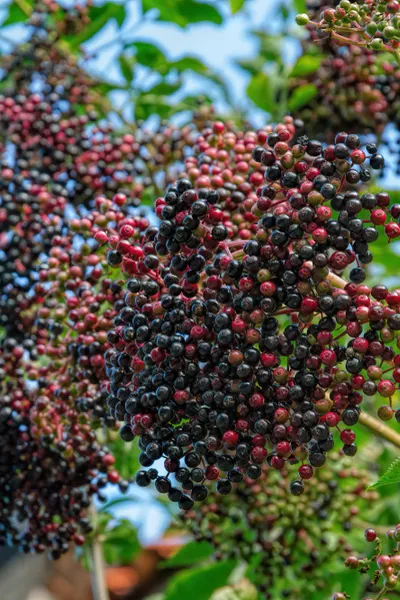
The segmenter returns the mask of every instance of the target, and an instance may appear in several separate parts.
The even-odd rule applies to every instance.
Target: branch
[[[400,434],[395,431],[374,417],[363,411],[361,411],[359,418],[359,423],[365,427],[372,431],[379,436],[395,445],[395,446],[400,448]]]
[[[95,532],[92,540],[91,549],[91,575],[93,599],[96,600],[109,600],[109,595],[105,579],[104,562],[102,547],[98,534]],[[93,504],[92,509],[92,519],[96,514],[96,510]]]

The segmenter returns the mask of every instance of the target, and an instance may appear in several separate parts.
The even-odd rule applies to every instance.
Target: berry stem
[[[388,590],[388,589],[385,585],[375,597],[373,600],[380,600],[385,595]]]
[[[400,447],[400,434],[396,432],[389,427],[367,413],[362,411],[359,417],[359,423],[373,431],[379,436],[394,444],[395,446]]]
[[[105,580],[104,561],[102,545],[99,535],[95,532],[92,540],[91,549],[91,576],[93,599],[96,600],[109,600],[109,595]],[[96,509],[92,504],[92,518],[96,518]]]

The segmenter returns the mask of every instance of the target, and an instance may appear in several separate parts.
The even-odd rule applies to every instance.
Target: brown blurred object
[[[150,594],[161,591],[171,574],[170,570],[158,570],[159,563],[174,554],[186,541],[183,536],[165,536],[158,542],[147,546],[139,555],[131,566],[111,567],[106,568],[106,580],[111,600],[141,600]],[[74,558],[73,553],[67,553],[59,561],[52,563],[46,586],[56,600],[93,600],[90,581],[90,575]]]

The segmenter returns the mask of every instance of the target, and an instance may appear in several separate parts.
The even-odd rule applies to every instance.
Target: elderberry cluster
[[[367,542],[374,544],[374,549],[373,556],[366,557],[348,556],[345,561],[346,567],[352,570],[358,570],[360,574],[366,574],[373,568],[374,572],[368,587],[368,591],[373,592],[373,598],[377,597],[385,600],[398,588],[400,573],[400,525],[388,530],[386,536],[391,548],[385,553],[383,540],[379,537],[375,529],[370,528],[365,530],[365,538]],[[333,593],[332,600],[347,600],[349,597],[345,591]],[[371,596],[363,598],[365,600],[372,600]]]
[[[211,496],[199,507],[180,515],[180,522],[193,534],[196,541],[206,541],[213,545],[215,559],[236,559],[247,563],[247,575],[256,586],[263,598],[270,599],[280,596],[294,600],[326,589],[326,560],[332,561],[332,557],[343,560],[353,551],[346,538],[359,511],[377,496],[376,492],[364,492],[369,477],[365,470],[353,468],[337,455],[335,463],[330,462],[324,470],[319,471],[315,481],[306,483],[304,495],[301,499],[288,497],[285,481],[289,475],[285,470],[282,476],[264,465],[259,481],[245,479],[245,486],[236,486],[230,497]],[[291,578],[287,577],[287,568],[291,569]]]
[[[154,479],[156,488],[185,510],[208,495],[207,481],[217,480],[216,490],[225,496],[245,477],[259,479],[265,461],[274,469],[283,470],[287,461],[297,458],[304,462],[299,469],[300,480],[292,482],[291,489],[296,496],[304,491],[302,480],[312,478],[315,467],[321,467],[334,444],[333,432],[342,421],[349,428],[358,421],[363,394],[378,394],[390,400],[397,386],[393,364],[396,352],[386,341],[396,339],[400,324],[396,292],[390,293],[382,285],[371,289],[363,283],[366,274],[361,265],[372,262],[369,244],[377,239],[380,224],[390,240],[400,235],[397,206],[390,207],[387,193],[360,193],[358,185],[371,179],[368,167],[380,170],[385,162],[373,144],[362,151],[358,135],[339,133],[333,145],[325,146],[302,135],[296,139],[296,123],[288,116],[283,124],[257,132],[237,133],[218,122],[198,136],[195,155],[186,160],[188,178],[181,179],[156,201],[156,212],[162,223],[148,228],[140,245],[133,242],[107,255],[110,266],[121,266],[133,276],[126,284],[125,303],[107,337],[114,348],[106,358],[111,393],[107,401],[113,418],[124,422],[120,436],[128,442],[138,435],[143,469],[136,476],[137,485],[148,486]],[[355,455],[355,432],[345,427],[340,435],[345,455]],[[349,268],[349,284],[337,275]],[[165,477],[158,470],[158,459],[164,459]]]

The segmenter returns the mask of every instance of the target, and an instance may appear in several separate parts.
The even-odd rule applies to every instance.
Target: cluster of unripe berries
[[[358,44],[367,46],[376,51],[382,50],[396,53],[400,46],[400,3],[396,0],[366,0],[362,2],[352,2],[348,0],[340,0],[335,8],[328,8],[323,11],[320,19],[312,23],[323,30],[335,33],[349,39],[352,35]],[[297,21],[299,25],[307,25],[310,21],[308,14],[297,15]]]
[[[197,541],[207,541],[214,547],[214,557],[219,560],[235,559],[247,563],[247,573],[265,599],[281,597],[293,600],[322,592],[326,587],[326,561],[335,558],[342,560],[349,556],[352,550],[346,539],[358,512],[377,496],[377,492],[364,492],[368,481],[368,472],[350,467],[349,461],[333,455],[334,461],[327,463],[326,468],[318,471],[315,481],[306,483],[303,497],[299,499],[287,496],[287,482],[288,474],[285,469],[282,476],[264,465],[260,479],[256,482],[245,477],[244,485],[236,486],[230,497],[212,495],[200,506],[181,515],[180,520],[186,528],[190,530]],[[290,564],[291,578],[287,577],[287,569]]]
[[[378,536],[376,531],[371,528],[366,530],[364,535],[367,542],[374,544],[374,551],[372,556],[359,558],[355,556],[349,555],[345,561],[345,565],[350,569],[357,570],[362,574],[368,573],[373,568],[373,576],[370,583],[370,588],[376,592],[378,589],[378,594],[372,597],[365,597],[365,600],[372,600],[375,598],[386,600],[392,594],[390,593],[398,588],[400,573],[400,525],[388,530],[386,536],[391,547],[388,553],[384,551],[384,543]],[[332,596],[332,600],[347,600],[349,597],[346,592],[337,592]]]
[[[124,421],[120,436],[127,441],[139,436],[141,470],[135,480],[144,487],[155,481],[156,488],[185,510],[208,495],[207,481],[216,481],[217,492],[227,494],[246,477],[257,479],[266,460],[272,469],[283,470],[287,461],[300,460],[299,479],[291,483],[291,491],[298,496],[316,468],[321,467],[334,444],[333,433],[339,429],[345,455],[355,455],[355,434],[351,428],[358,421],[363,395],[379,395],[390,402],[379,414],[384,420],[392,417],[391,399],[397,387],[399,357],[391,344],[400,329],[399,294],[381,286],[367,287],[363,265],[372,262],[370,243],[377,239],[379,225],[390,240],[400,236],[398,205],[390,207],[387,193],[362,193],[358,186],[372,177],[367,165],[379,171],[385,162],[372,143],[363,151],[358,136],[341,132],[328,147],[295,133],[300,124],[289,117],[275,128],[243,133],[226,128],[219,121],[199,135],[194,154],[186,160],[187,178],[181,179],[154,203],[160,225],[148,227],[140,244],[127,239],[108,254],[109,265],[121,268],[133,277],[126,284],[125,304],[107,338],[114,347],[106,358],[111,393],[107,401],[113,418]],[[167,476],[161,475],[155,463],[163,458]],[[348,284],[337,275],[349,268]]]

